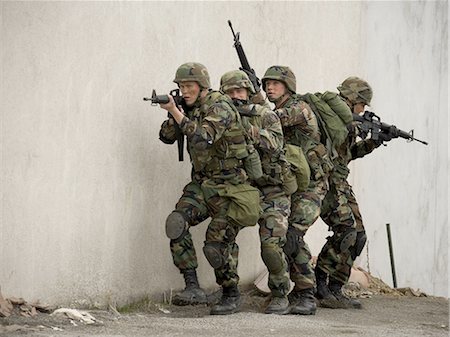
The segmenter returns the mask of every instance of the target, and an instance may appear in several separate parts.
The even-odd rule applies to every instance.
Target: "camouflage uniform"
[[[315,279],[313,270],[310,262],[311,254],[307,244],[304,241],[304,236],[309,228],[313,225],[320,215],[320,211],[323,200],[328,189],[328,185],[327,181],[328,173],[323,168],[321,164],[321,159],[327,155],[325,147],[319,143],[320,135],[315,115],[310,108],[298,95],[293,94],[286,102],[283,106],[275,110],[281,120],[286,143],[300,146],[303,150],[309,162],[311,171],[311,179],[307,190],[303,192],[298,191],[293,194],[291,198],[291,214],[289,220],[289,231],[293,238],[298,239],[300,243],[298,247],[298,251],[295,250],[288,258],[290,259],[290,274],[296,290],[300,290],[313,288],[315,284]]]
[[[323,199],[328,189],[328,177],[330,169],[330,163],[326,149],[320,142],[320,133],[316,117],[308,104],[303,101],[299,95],[295,94],[295,76],[288,67],[274,66],[269,68],[263,78],[263,86],[268,78],[284,82],[291,93],[286,101],[275,110],[282,123],[285,143],[301,147],[309,164],[311,172],[311,178],[306,191],[296,191],[291,197],[291,214],[289,220],[289,226],[285,248],[285,252],[288,258],[291,280],[295,283],[294,292],[303,294],[307,291],[309,303],[311,303],[312,291],[315,285],[315,277],[311,262],[311,254],[308,246],[304,240],[304,236],[309,228],[319,217]],[[316,311],[314,306],[304,314],[312,314]]]
[[[175,207],[175,209],[168,217],[166,221],[166,231],[167,235],[170,239],[170,246],[173,262],[183,275],[186,286],[185,290],[174,295],[173,303],[177,305],[189,305],[203,303],[207,303],[207,297],[205,292],[200,288],[197,277],[196,271],[198,264],[196,252],[189,229],[191,226],[195,226],[208,218],[209,214],[206,202],[201,187],[202,182],[206,179],[204,172],[196,172],[192,167],[191,177],[191,181],[184,187],[182,195]],[[200,64],[192,63],[182,65],[178,68],[175,77],[174,82],[178,84],[183,81],[184,76],[188,80],[196,81],[202,89],[210,89],[209,76],[204,66]],[[169,113],[169,118],[162,124],[159,135],[160,140],[166,144],[171,144],[175,143],[177,139],[176,132],[176,123]],[[185,115],[192,119],[194,109],[200,108],[200,101],[198,98],[192,107],[182,104]],[[191,158],[193,152],[192,145],[188,141],[187,150]],[[186,70],[191,70],[191,74],[185,75]]]
[[[201,184],[205,178],[204,173],[199,172],[197,173],[192,169],[191,180],[184,188],[182,195],[175,207],[174,212],[181,214],[186,223],[185,233],[178,238],[170,240],[170,248],[174,264],[182,272],[191,269],[197,269],[198,264],[195,247],[194,247],[191,234],[189,228],[202,222],[209,217],[207,206],[201,188]],[[175,121],[171,118],[163,122],[160,132],[160,139],[167,144],[173,144],[176,140],[175,128],[174,125]],[[186,116],[191,116],[192,110],[185,109]],[[191,153],[191,145],[188,143],[187,149],[189,154]]]
[[[325,271],[330,277],[345,283],[347,282],[350,275],[350,271],[354,261],[359,254],[363,247],[365,242],[365,232],[362,219],[356,199],[351,186],[348,182],[347,179],[349,173],[348,164],[351,160],[362,157],[371,152],[380,145],[369,139],[356,142],[357,125],[354,123],[353,127],[347,139],[342,146],[337,149],[338,157],[334,162],[335,166],[330,176],[330,189],[325,198],[321,212],[321,217],[334,233],[334,235],[328,238],[318,257],[317,266]],[[356,241],[360,246],[353,245],[344,251],[340,251],[337,244],[341,238],[354,230],[356,230],[357,237]]]
[[[290,286],[288,269],[286,259],[282,248],[285,243],[288,224],[288,217],[290,214],[290,200],[283,187],[282,183],[283,179],[281,171],[289,169],[283,153],[283,137],[281,125],[278,117],[273,111],[260,105],[251,105],[247,107],[243,106],[240,110],[254,111],[254,115],[246,117],[242,117],[243,121],[258,128],[256,146],[260,155],[264,173],[267,178],[258,184],[262,197],[262,207],[263,213],[258,222],[260,227],[259,232],[261,244],[261,255],[263,260],[269,271],[269,276],[268,285],[271,290],[272,296],[277,297],[282,297],[287,296]]]
[[[239,279],[237,272],[238,247],[235,241],[236,235],[243,226],[255,224],[259,216],[259,192],[247,183],[247,176],[244,166],[249,155],[245,133],[238,113],[229,97],[210,90],[205,97],[199,97],[192,108],[183,118],[180,124],[180,130],[187,136],[189,153],[193,167],[193,181],[185,187],[182,197],[166,223],[166,229],[171,240],[171,249],[174,262],[181,270],[198,267],[193,243],[187,228],[204,220],[209,216],[212,218],[207,230],[205,244],[203,250],[208,261],[214,268],[217,283],[223,287],[223,297],[239,297],[237,286]],[[205,66],[194,63],[188,63],[181,66],[177,71],[175,82],[196,80],[203,88],[202,81],[207,73]],[[174,133],[167,120],[161,131],[162,139],[173,139]],[[197,81],[195,75],[200,69],[202,73]],[[223,311],[214,312],[214,306],[211,313],[231,313]],[[239,306],[235,305],[231,308],[233,313]]]
[[[210,92],[202,101],[201,107],[193,111],[193,119],[184,117],[180,125],[181,130],[187,137],[192,149],[191,155],[195,172],[205,172],[206,178],[201,187],[210,215],[212,219],[206,232],[206,238],[203,250],[209,262],[214,269],[217,283],[223,287],[223,294],[221,302],[212,308],[211,314],[223,314],[235,312],[239,305],[237,299],[239,295],[237,288],[239,278],[237,273],[238,255],[238,246],[235,241],[237,234],[243,226],[255,224],[259,216],[259,192],[248,184],[243,159],[248,156],[246,139],[239,115],[229,97],[216,92]],[[234,198],[238,195],[245,197],[248,208],[245,214],[232,214],[233,206],[236,202]],[[229,302],[230,298],[234,298],[230,307]]]
[[[235,99],[234,101],[240,114],[244,126],[253,135],[252,140],[260,155],[264,176],[256,182],[261,192],[263,213],[259,221],[259,233],[261,245],[261,256],[269,272],[268,284],[273,297],[286,297],[286,304],[284,308],[278,307],[270,312],[270,304],[268,313],[284,313],[288,306],[287,297],[290,286],[287,262],[282,248],[286,241],[286,234],[288,226],[288,217],[290,213],[290,203],[289,196],[293,191],[289,191],[282,187],[286,177],[290,174],[295,182],[284,154],[282,128],[278,116],[266,106],[255,104],[251,104],[249,100],[241,100]],[[246,88],[249,94],[257,94],[247,74],[242,71],[231,71],[224,74],[221,79],[221,91],[226,92],[231,89]]]
[[[366,242],[366,236],[359,208],[351,186],[347,180],[349,173],[348,165],[351,160],[363,157],[382,144],[371,139],[357,140],[359,133],[359,125],[356,121],[348,127],[349,133],[346,140],[337,150],[338,157],[334,161],[334,168],[330,177],[330,189],[325,198],[320,216],[333,232],[333,236],[329,236],[318,257],[316,271],[318,286],[318,298],[323,301],[322,305],[333,308],[340,307],[346,308],[350,307],[361,308],[360,302],[343,295],[341,288],[348,280],[354,260],[359,256]],[[361,103],[369,106],[372,95],[372,90],[366,81],[351,76],[338,87],[340,94],[347,102],[352,111],[355,104]],[[327,275],[328,275],[328,290],[326,289]]]

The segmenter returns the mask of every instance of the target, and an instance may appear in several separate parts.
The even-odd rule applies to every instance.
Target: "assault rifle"
[[[250,80],[251,80],[256,92],[259,92],[260,90],[261,83],[260,79],[256,76],[256,72],[250,66],[248,60],[244,51],[242,45],[239,40],[240,33],[238,32],[235,34],[232,24],[230,20],[228,20],[228,23],[231,29],[233,35],[234,41],[234,47],[235,47],[241,64],[241,68],[240,69],[246,72],[249,76]]]
[[[377,142],[380,138],[380,133],[386,134],[392,138],[398,138],[398,137],[406,139],[409,142],[413,141],[417,141],[425,145],[428,145],[428,143],[424,141],[418,139],[414,137],[414,130],[407,132],[397,128],[396,126],[387,124],[380,121],[380,117],[374,113],[366,110],[362,116],[357,114],[353,113],[353,120],[355,121],[362,122],[360,127],[363,134],[362,138],[365,138],[370,131],[371,135],[371,138]]]
[[[178,157],[179,161],[184,161],[184,136],[179,126],[172,117],[169,112],[167,117],[172,119],[174,123],[176,138],[178,150]],[[168,95],[156,95],[156,91],[153,89],[151,98],[145,97],[142,99],[145,101],[151,101],[151,105],[155,106],[158,104],[166,104],[170,101]],[[178,108],[184,105],[184,101],[180,93],[179,89],[175,89],[171,91],[170,90],[170,94],[173,98]]]

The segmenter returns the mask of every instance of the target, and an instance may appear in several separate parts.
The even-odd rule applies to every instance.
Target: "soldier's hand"
[[[240,70],[245,72],[248,76],[253,85],[254,89],[255,89],[256,93],[260,92],[261,88],[260,87],[260,81],[256,75],[256,74],[251,71],[246,70],[241,67]]]
[[[252,95],[251,100],[252,103],[257,104],[263,105],[265,102],[265,98],[261,92],[261,90],[254,95]]]
[[[176,107],[173,97],[170,95],[168,95],[169,99],[169,102],[165,104],[160,104],[160,106],[161,108],[166,110],[170,112],[174,110]]]
[[[388,133],[392,140],[393,137],[394,138],[398,138],[399,136],[399,131],[396,126],[395,128],[395,126],[393,126],[393,125],[389,127],[389,129]]]
[[[168,111],[173,118],[177,123],[178,124],[180,124],[184,117],[184,113],[183,109],[178,107],[175,103],[174,99],[170,94],[169,97],[169,102],[166,104],[160,104],[160,107]]]
[[[388,130],[383,130],[379,135],[382,139],[382,140],[387,142],[388,141],[392,140],[394,138],[398,138],[399,136],[399,130],[393,125],[389,127]]]
[[[174,112],[178,111],[184,114],[184,112],[182,108],[181,107],[177,107],[173,98],[171,95],[168,95],[169,99],[169,102],[165,104],[160,104],[160,106],[161,108],[166,110],[171,114],[172,114],[173,116]]]
[[[378,137],[379,137],[380,140],[386,142],[390,141],[393,138],[389,133],[381,132]]]
[[[392,136],[388,133],[384,132],[380,132],[378,135],[378,139],[375,140],[375,143],[379,146],[383,144],[384,145],[385,145],[384,142],[387,142],[391,140],[392,138]]]

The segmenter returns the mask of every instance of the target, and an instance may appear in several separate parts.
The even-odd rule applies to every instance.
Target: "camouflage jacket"
[[[284,135],[285,143],[301,146],[305,153],[311,149],[306,147],[306,142],[302,142],[299,138],[299,133],[317,142],[320,142],[320,133],[317,120],[315,115],[307,103],[300,99],[300,95],[294,94],[289,97],[280,108],[274,110],[280,119],[282,126]]]
[[[359,158],[361,158],[370,153],[376,148],[381,145],[370,139],[357,140],[359,135],[359,122],[353,122],[349,128],[349,133],[344,143],[337,149],[338,157],[334,161],[335,166],[331,177],[345,179],[348,177],[349,173],[348,165],[350,161]]]
[[[265,180],[267,184],[281,184],[280,174],[285,170],[289,170],[289,164],[286,159],[284,152],[284,138],[280,120],[276,113],[266,106],[257,104],[244,104],[236,107],[239,112],[245,129],[251,134],[251,139],[260,156],[264,174],[272,179]]]
[[[314,113],[308,104],[302,100],[300,95],[294,93],[285,101],[281,107],[274,110],[279,117],[283,128],[285,144],[291,144],[301,147],[310,167],[311,173],[311,179],[318,181],[326,179],[333,166],[328,153],[325,147],[320,141],[320,133],[317,119]]]
[[[228,182],[233,184],[237,184],[247,181],[247,176],[243,166],[242,159],[248,155],[247,150],[247,141],[240,117],[230,98],[216,91],[210,91],[192,111],[184,117],[180,125],[181,132],[186,135],[188,142],[188,149],[193,167],[194,173],[203,173],[209,178],[219,183]]]
[[[162,123],[159,134],[159,138],[163,143],[168,144],[175,144],[176,140],[175,120],[171,117],[170,117]],[[206,174],[200,171],[196,172],[192,166],[191,175],[191,179],[196,182],[201,183],[206,178]],[[200,107],[199,103],[189,109],[185,107],[184,112],[188,118],[192,118],[192,113],[194,109]],[[187,150],[189,155],[191,159],[192,164],[191,148],[188,140]]]

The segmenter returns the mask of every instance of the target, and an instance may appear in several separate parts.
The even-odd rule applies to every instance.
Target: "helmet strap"
[[[287,92],[274,101],[272,102],[275,104],[275,108],[281,108],[281,107],[286,100],[291,96],[291,92],[289,91],[288,91]]]

